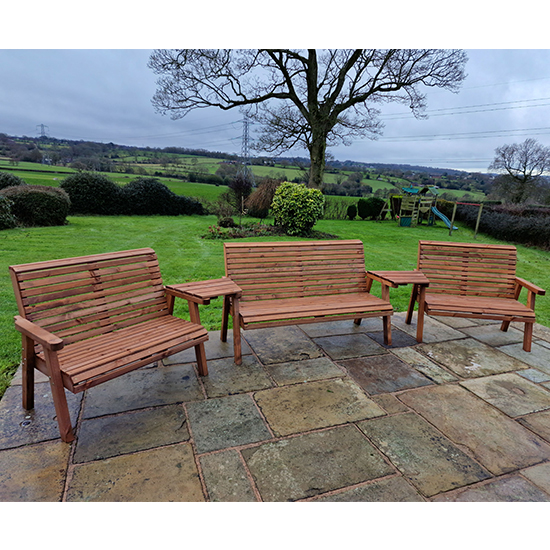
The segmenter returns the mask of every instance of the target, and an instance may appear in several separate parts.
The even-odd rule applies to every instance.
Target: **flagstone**
[[[520,423],[525,426],[539,435],[547,441],[550,442],[550,411],[546,410],[546,411],[530,414],[518,420]]]
[[[5,449],[60,438],[60,434],[53,400],[49,383],[40,383],[35,385],[34,395],[36,404],[32,410],[25,410],[22,405],[22,385],[11,386],[7,388],[0,402],[0,449]],[[75,394],[65,391],[71,419],[74,425],[77,420],[82,400],[82,394]]]
[[[532,368],[521,371],[518,371],[517,374],[533,382],[537,383],[546,382],[550,381],[550,374],[545,373],[533,368]]]
[[[256,502],[256,498],[241,457],[237,451],[230,450],[207,455],[200,456],[200,462],[202,471],[209,497],[209,501],[214,502]]]
[[[466,378],[473,378],[525,369],[529,366],[514,357],[508,356],[484,343],[478,341],[472,338],[467,339],[429,344],[421,344],[416,348],[431,359],[442,365],[461,377]]]
[[[273,385],[269,377],[263,368],[254,356],[250,355],[242,357],[242,364],[236,365],[232,358],[227,358],[209,361],[208,366],[209,374],[202,379],[206,391],[209,398],[253,391],[272,387]]]
[[[83,418],[86,419],[102,415],[113,414],[137,409],[205,399],[200,387],[192,365],[183,365],[163,366],[152,368],[139,369],[130,373],[87,390],[83,413]]]
[[[511,417],[521,416],[550,408],[550,393],[536,384],[520,377],[513,372],[465,381],[460,384]]]
[[[369,438],[391,461],[415,487],[428,497],[436,494],[483,480],[489,478],[490,474],[438,432],[427,422],[413,413],[404,414],[361,422],[357,425]]]
[[[228,448],[271,439],[272,435],[263,420],[250,395],[241,394],[204,401],[188,403],[187,408],[191,432],[193,436],[197,452],[201,453]]]
[[[535,464],[550,458],[550,445],[513,420],[461,386],[445,385],[426,388],[405,392],[399,396],[400,400],[418,413],[442,432],[455,444],[465,446],[482,465],[496,476]]]
[[[339,362],[349,373],[352,378],[370,395],[374,395],[382,393],[391,393],[397,391],[433,384],[430,380],[402,361],[393,355],[389,354],[384,355],[345,360]]]
[[[365,395],[361,388],[348,379],[335,379],[288,386],[257,392],[254,397],[264,416],[273,431],[276,435],[281,436],[353,422],[386,414],[384,410]]]
[[[354,426],[344,426],[298,436],[274,442],[265,443],[257,447],[243,449],[242,454],[254,479],[263,501],[293,501],[310,497],[382,477],[395,473],[394,469],[384,461],[378,452]]]
[[[191,445],[187,443],[177,445],[153,449],[134,454],[129,454],[75,466],[67,494],[67,501],[72,502],[84,501],[103,502],[190,502],[205,501]]]
[[[532,342],[531,352],[524,351],[521,344],[513,344],[500,347],[498,349],[502,352],[532,367],[534,367],[545,372],[545,373],[550,374],[550,354],[547,348],[534,342]]]
[[[318,498],[313,502],[422,502],[426,500],[401,476],[398,476],[373,482],[336,493]]]
[[[392,344],[390,345],[385,344],[384,341],[383,333],[368,333],[368,336],[379,344],[384,348],[393,350],[395,349],[413,346],[417,344],[416,338],[400,330],[393,327],[392,332]]]
[[[260,329],[248,330],[241,333],[256,354],[264,365],[268,364],[309,359],[323,356],[322,351],[296,326],[290,326],[286,327],[280,327]]]
[[[546,462],[523,470],[522,469],[521,474],[529,479],[533,483],[540,488],[550,495],[550,462]]]
[[[515,475],[510,477],[498,479],[485,484],[469,488],[463,491],[454,493],[447,495],[440,495],[433,500],[436,502],[550,502],[550,496],[528,481],[519,476]]]
[[[266,365],[266,369],[270,375],[278,385],[285,385],[345,376],[344,372],[329,359],[326,357],[321,357],[310,360],[296,361],[276,364]]]
[[[368,318],[361,320],[361,325],[356,325],[352,320],[336,321],[331,321],[319,323],[306,324],[300,325],[301,329],[311,338],[340,335],[381,331],[384,329],[380,318]]]
[[[510,328],[505,332],[500,330],[499,325],[487,325],[468,328],[462,328],[461,331],[469,336],[481,341],[492,346],[498,346],[523,342],[523,333],[516,329]]]
[[[410,409],[400,401],[395,395],[391,394],[379,394],[371,396],[371,399],[381,407],[389,414],[396,414],[404,412],[408,412]]]
[[[406,348],[391,349],[392,353],[437,384],[440,384],[457,381],[457,377],[442,368],[430,360],[424,355],[412,348],[408,347]]]
[[[363,333],[332,336],[312,339],[313,341],[327,353],[333,360],[337,360],[364,356],[368,356],[386,353],[386,350],[380,345]]]
[[[424,321],[423,341],[427,343],[431,343],[464,338],[464,334],[430,316],[425,316]],[[416,322],[417,316],[415,312],[413,318],[413,322],[409,325],[405,323],[406,316],[406,312],[399,312],[392,315],[392,324],[399,329],[407,333],[416,339]]]
[[[52,441],[44,443],[5,450],[0,450],[0,502],[60,502],[62,497],[68,460],[71,447],[60,441]]]
[[[78,463],[107,458],[123,454],[181,442],[189,440],[189,434],[185,412],[181,405],[170,405],[152,409],[138,410],[111,416],[95,418],[83,421],[79,432],[74,462]]]

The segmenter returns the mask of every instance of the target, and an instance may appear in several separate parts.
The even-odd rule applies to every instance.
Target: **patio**
[[[392,316],[393,347],[383,346],[381,319],[364,320],[360,327],[346,321],[243,332],[243,365],[234,365],[232,341],[222,344],[216,331],[205,345],[210,376],[198,378],[192,349],[74,396],[68,393],[77,440],[69,446],[60,440],[48,382],[37,376],[36,409],[28,413],[21,408],[21,381],[17,375],[0,402],[0,501],[217,502],[283,501],[370,502],[474,501],[479,502],[550,501],[550,329],[535,324],[532,353],[522,351],[522,325],[512,326],[506,334],[496,324],[449,318],[426,318],[423,345],[415,343],[415,324],[405,325],[405,312]]]

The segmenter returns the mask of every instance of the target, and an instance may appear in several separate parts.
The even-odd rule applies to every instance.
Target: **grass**
[[[5,390],[20,360],[20,338],[13,326],[13,315],[18,313],[8,272],[9,265],[82,255],[144,247],[151,247],[157,252],[165,284],[215,278],[224,275],[223,252],[223,241],[202,239],[209,226],[218,222],[214,216],[168,217],[149,217],[131,216],[125,217],[69,217],[69,224],[61,227],[16,229],[0,231],[0,397]],[[395,222],[347,221],[320,220],[315,229],[347,239],[360,239],[364,242],[367,268],[383,270],[409,270],[415,267],[419,239],[467,242],[473,242],[473,232],[463,226],[450,237],[442,222],[433,227],[421,226],[410,228],[398,227]],[[546,289],[550,289],[550,252],[518,246],[518,275]],[[201,306],[201,320],[208,330],[220,329],[222,301],[217,299],[207,306]],[[391,299],[396,312],[407,309],[410,287],[402,287],[391,291]],[[539,297],[536,307],[538,322],[550,327],[550,300],[546,297]],[[176,314],[187,318],[187,308],[184,302],[178,301]],[[300,240],[292,237],[264,237],[249,240]],[[476,243],[499,243],[494,239],[478,235]],[[379,296],[380,286],[375,284],[372,291]]]

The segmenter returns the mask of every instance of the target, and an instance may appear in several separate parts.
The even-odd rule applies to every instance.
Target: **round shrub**
[[[357,209],[356,205],[352,204],[348,206],[347,211],[347,216],[350,220],[354,220],[356,218],[357,214]]]
[[[363,220],[367,218],[373,219],[377,217],[380,213],[386,201],[378,197],[370,197],[368,198],[363,198],[359,199],[357,206],[358,214]]]
[[[21,178],[11,173],[7,172],[0,172],[0,190],[9,187],[24,185],[27,185],[25,181]]]
[[[12,213],[11,209],[13,204],[11,200],[4,196],[0,195],[0,230],[14,228],[16,225],[16,219]]]
[[[276,190],[271,207],[274,218],[275,225],[282,227],[288,235],[298,235],[303,234],[310,230],[321,216],[323,211],[325,200],[320,190],[308,188],[303,184],[299,184],[287,182],[283,182]]]
[[[69,212],[71,203],[68,194],[62,189],[45,186],[35,185],[25,185],[6,188],[0,191],[1,195],[11,200],[13,204],[11,210],[18,223],[25,226],[52,226],[65,225],[67,216]]]
[[[64,179],[60,186],[63,189],[68,193],[71,201],[71,213],[80,214],[87,214],[110,215],[121,213],[121,188],[113,181],[101,174],[89,172],[82,172],[73,174]]]

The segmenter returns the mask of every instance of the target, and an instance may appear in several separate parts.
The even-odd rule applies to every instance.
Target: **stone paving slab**
[[[54,502],[61,501],[64,485],[67,465],[71,448],[60,441],[53,441],[44,443],[5,450],[0,450],[0,502]]]
[[[255,394],[255,399],[270,427],[277,436],[284,436],[296,433],[348,423],[386,414],[381,408],[364,394],[358,386],[348,379],[336,379],[325,381],[319,381],[261,391]]]
[[[500,351],[489,346],[472,338],[430,344],[422,344],[417,347],[423,354],[452,371],[459,376],[465,378],[472,378],[514,371],[529,368],[525,363]]]
[[[209,372],[208,376],[201,378],[209,398],[221,397],[227,395],[249,392],[268,388],[274,386],[264,369],[252,355],[242,357],[242,365],[236,365],[232,358],[228,358],[208,361],[208,366]]]
[[[443,369],[425,356],[414,349],[407,347],[408,348],[392,349],[392,353],[434,382],[438,384],[453,382],[458,381],[457,377]]]
[[[426,343],[431,343],[464,338],[463,333],[432,317],[425,316],[424,321],[423,341]],[[395,313],[392,317],[392,325],[405,332],[416,339],[416,331],[417,329],[416,322],[417,317],[416,312],[413,316],[412,323],[408,326],[405,321],[406,317],[406,312]]]
[[[381,354],[386,353],[386,350],[380,345],[363,333],[332,336],[312,339],[320,347],[334,360],[338,360],[366,356]]]
[[[541,412],[527,415],[520,419],[519,418],[519,422],[543,438],[550,443],[550,412],[549,410]]]
[[[428,387],[403,393],[398,398],[417,412],[449,438],[454,444],[464,446],[481,465],[495,475],[500,475],[550,459],[550,445],[510,418],[464,388],[454,385]]]
[[[470,488],[464,491],[447,495],[441,495],[433,499],[434,502],[550,502],[550,496],[528,481],[519,476],[515,475],[510,477],[498,479],[485,484]]]
[[[0,402],[0,449],[4,449],[49,440],[54,440],[60,437],[56,414],[49,382],[35,384],[35,408],[29,411],[22,408],[22,386],[16,385],[8,387]],[[76,394],[66,391],[67,400],[71,419],[74,427],[77,420],[83,393]]]
[[[132,411],[113,416],[95,418],[83,421],[79,430],[74,462],[78,463],[107,458],[133,452],[181,442],[189,440],[189,434],[185,412],[181,405],[169,405],[152,409]]]
[[[483,326],[477,326],[470,328],[462,328],[461,331],[469,336],[481,341],[492,346],[498,346],[510,344],[523,343],[523,332],[513,328],[509,328],[506,332],[500,330],[500,325],[485,325]]]
[[[395,349],[413,346],[417,344],[416,338],[396,328],[392,328],[392,344],[390,345],[385,344],[384,341],[383,333],[378,332],[376,333],[367,333],[369,337],[375,341],[381,346],[386,349],[394,350]]]
[[[481,481],[490,477],[489,473],[439,433],[426,421],[411,413],[365,421],[358,424],[360,428],[377,447],[381,450],[411,483],[426,496],[430,497],[439,493]]]
[[[246,340],[264,365],[268,364],[302,360],[315,358],[323,356],[322,352],[301,329],[296,326],[290,326],[286,327],[280,327],[248,330],[241,332],[242,337]]]
[[[542,489],[550,495],[550,462],[546,462],[523,470],[522,469],[521,474],[527,478],[538,487]]]
[[[394,469],[384,461],[378,452],[354,426],[344,426],[302,435],[279,441],[266,443],[257,447],[244,449],[242,453],[263,500],[272,502],[293,501],[310,497],[395,473]]]
[[[374,395],[382,393],[388,393],[433,384],[430,380],[420,373],[393,355],[388,354],[378,356],[352,359],[339,362],[349,373],[352,378],[370,395]]]
[[[423,502],[426,500],[402,477],[394,477],[386,479],[380,480],[347,490],[315,499],[314,502]]]
[[[227,342],[221,342],[220,337],[221,331],[213,331],[209,333],[209,340],[204,343],[205,352],[207,360],[208,366],[210,366],[210,361],[217,359],[234,357],[233,336],[232,331],[228,331]],[[192,363],[196,363],[196,357],[194,348],[190,348],[162,360],[165,365]],[[242,355],[250,355],[252,352],[246,341],[241,338]]]
[[[516,417],[544,410],[550,409],[550,392],[514,373],[507,373],[499,375],[491,376],[467,381],[460,384],[511,417]]]
[[[267,365],[266,370],[278,385],[286,385],[339,377],[345,377],[344,372],[329,359],[325,357],[314,358],[316,359],[288,362],[284,363]]]
[[[340,335],[382,331],[383,327],[381,318],[368,318],[361,320],[361,325],[356,325],[353,320],[333,321],[300,325],[301,330],[307,334],[311,338]]]
[[[255,495],[240,454],[234,450],[230,450],[219,452],[214,454],[204,455],[200,458],[200,462],[210,502],[256,502],[257,500]]]
[[[547,348],[533,342],[531,352],[525,352],[522,348],[522,344],[515,344],[507,345],[497,348],[502,352],[530,366],[538,369],[550,375],[550,354]]]
[[[518,371],[517,374],[535,383],[548,382],[550,381],[550,374],[548,374],[533,368],[532,368],[521,371]]]
[[[190,403],[187,406],[191,432],[192,432],[198,454],[253,443],[273,438],[264,422],[250,395],[241,394],[231,396]]]
[[[87,391],[82,417],[86,419],[102,415],[113,414],[136,409],[205,399],[192,365],[173,365],[139,369],[95,387]]]
[[[67,493],[67,501],[72,502],[199,502],[205,500],[191,446],[188,442],[173,446],[157,448],[130,455],[124,455],[100,461],[75,466]]]

